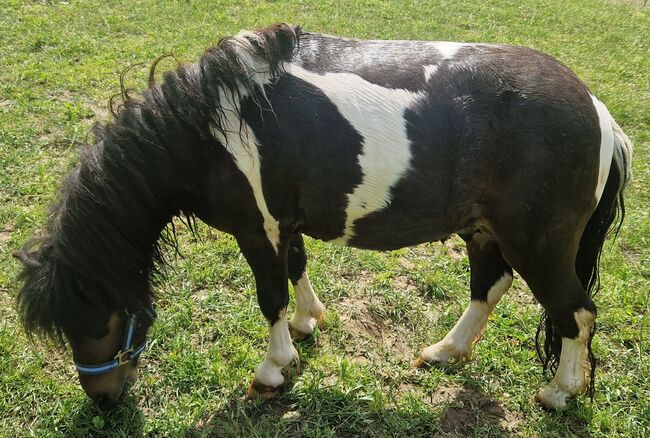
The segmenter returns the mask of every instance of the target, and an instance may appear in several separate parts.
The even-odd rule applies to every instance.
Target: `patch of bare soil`
[[[503,436],[508,436],[514,433],[523,419],[522,414],[507,411],[494,400],[487,395],[471,387],[454,385],[441,385],[431,396],[431,405],[444,405],[443,413],[438,428],[439,436],[456,437],[476,436],[487,425],[501,430]]]
[[[621,252],[626,261],[633,266],[638,267],[640,262],[641,254],[628,246],[624,244],[621,244]]]
[[[13,232],[13,228],[4,228],[0,229],[0,248],[4,248],[7,244],[9,241],[11,237],[11,233]]]
[[[414,353],[407,341],[412,335],[406,327],[391,321],[384,320],[372,311],[372,297],[364,296],[351,296],[335,305],[336,312],[339,316],[345,331],[348,337],[345,352],[352,357],[352,362],[378,362],[384,357],[394,358],[399,361],[412,361]]]
[[[609,2],[614,3],[619,3],[631,5],[639,7],[650,7],[650,4],[649,0],[609,0]]]
[[[208,299],[210,294],[210,290],[207,288],[203,287],[197,289],[193,291],[192,296],[192,300],[196,302],[197,303],[201,303]]]
[[[0,316],[4,322],[8,323],[13,322],[16,318],[16,313],[14,309],[15,304],[12,296],[10,296],[8,288],[0,287]]]

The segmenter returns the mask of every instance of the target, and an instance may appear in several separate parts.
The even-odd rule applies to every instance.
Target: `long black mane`
[[[123,90],[123,101],[112,122],[96,130],[94,144],[83,149],[78,166],[71,172],[59,190],[58,199],[51,210],[47,227],[41,236],[27,243],[18,255],[24,266],[21,276],[24,285],[17,295],[18,308],[28,335],[39,334],[63,343],[64,336],[71,340],[102,335],[108,315],[117,310],[134,311],[150,303],[153,297],[150,281],[164,261],[162,245],[174,242],[173,231],[168,239],[160,238],[161,232],[173,217],[183,213],[191,218],[197,190],[201,185],[209,148],[218,147],[210,129],[225,133],[223,101],[235,102],[244,93],[258,100],[266,95],[256,79],[260,74],[274,78],[281,72],[283,62],[290,60],[297,46],[301,28],[282,24],[255,32],[246,32],[222,39],[216,46],[207,50],[197,64],[180,66],[174,71],[165,73],[161,85],[151,83],[139,99],[132,98]]]

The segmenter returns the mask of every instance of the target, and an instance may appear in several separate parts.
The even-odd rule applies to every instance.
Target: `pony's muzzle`
[[[102,411],[106,411],[114,408],[117,403],[119,399],[119,394],[117,397],[113,397],[106,393],[102,393],[95,396],[91,397],[96,406]]]

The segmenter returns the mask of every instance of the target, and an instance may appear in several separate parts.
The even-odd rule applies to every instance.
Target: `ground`
[[[650,41],[650,10],[642,1],[548,0],[465,2],[446,0],[414,2],[382,1],[168,1],[119,2],[102,0],[73,2],[0,0],[0,307],[0,436],[306,436],[310,437],[399,436],[647,436],[650,432],[650,338],[648,318],[650,282]],[[146,83],[147,65],[160,54],[171,52],[184,61],[192,61],[221,37],[278,21],[302,24],[306,29],[351,37],[502,42],[526,45],[550,53],[572,68],[604,103],[635,144],[634,179],[627,192],[627,218],[617,240],[606,242],[602,263],[602,291],[597,295],[599,331],[593,345],[599,360],[595,399],[580,397],[563,413],[546,413],[531,400],[546,379],[534,354],[534,335],[540,311],[525,284],[518,278],[496,310],[471,362],[444,369],[415,370],[410,365],[419,349],[444,337],[468,304],[468,262],[460,239],[384,253],[357,251],[308,240],[309,272],[315,289],[328,310],[323,326],[307,341],[299,345],[301,370],[290,369],[283,394],[271,402],[250,403],[241,400],[254,370],[265,354],[267,329],[256,302],[252,276],[231,237],[201,226],[197,237],[180,231],[181,258],[176,258],[166,277],[157,285],[159,317],[153,329],[151,346],[141,361],[140,380],[116,410],[103,414],[87,401],[77,383],[69,351],[28,341],[19,325],[13,305],[19,268],[10,254],[41,228],[59,181],[77,160],[79,146],[92,140],[90,129],[95,120],[109,120],[106,101],[119,90],[118,75],[125,66],[144,62],[127,77],[127,86],[138,90]]]

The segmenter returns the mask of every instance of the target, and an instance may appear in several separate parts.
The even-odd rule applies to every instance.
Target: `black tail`
[[[595,295],[600,288],[599,269],[600,258],[605,238],[612,231],[616,237],[622,224],[625,214],[623,191],[631,176],[631,165],[632,143],[613,119],[611,119],[614,136],[614,144],[612,162],[608,178],[601,198],[582,235],[575,264],[577,274],[582,284],[589,296]],[[560,334],[548,315],[544,313],[541,319],[537,330],[536,341],[537,353],[542,363],[545,371],[549,370],[553,376],[558,368],[562,342]],[[590,364],[590,385],[587,393],[593,398],[595,378],[596,359],[592,351],[591,343],[596,329],[594,322],[588,341],[588,357]]]

